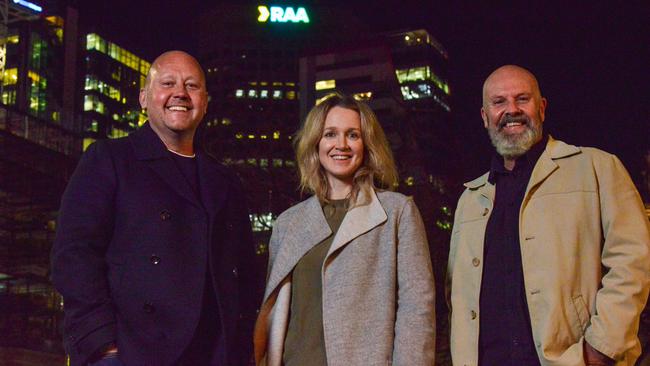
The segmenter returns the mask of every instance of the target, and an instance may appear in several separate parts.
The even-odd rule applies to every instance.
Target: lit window
[[[275,220],[272,213],[265,213],[263,214],[250,214],[249,217],[251,223],[252,231],[256,232],[265,231],[270,231],[272,228]]]
[[[273,159],[273,167],[277,168],[282,167],[283,163],[283,160],[281,159]]]
[[[248,159],[247,160],[247,164],[254,166],[257,166],[257,160],[254,158],[250,158]]]
[[[274,131],[273,134],[273,139],[277,139],[276,140],[280,138],[280,132],[278,131]]]
[[[286,94],[287,99],[291,100],[295,99],[296,95],[295,91],[287,91]]]
[[[268,167],[268,159],[260,159],[259,162],[259,166],[262,167]]]
[[[282,91],[278,90],[273,90],[273,99],[281,99],[282,97]]]
[[[5,69],[2,80],[2,84],[5,86],[11,85],[15,85],[17,82],[18,77],[17,76],[17,68],[13,68],[9,69]]]
[[[247,139],[255,139],[255,135],[251,134],[250,133],[247,137],[249,138]]]
[[[91,138],[84,138],[83,141],[83,148],[84,152],[94,141],[95,143],[95,139]]]
[[[238,98],[242,98],[244,95],[244,90],[240,89],[237,89],[235,93],[235,96]]]
[[[331,80],[327,80],[317,81],[315,84],[315,90],[321,90],[332,89],[336,88],[336,81],[333,79],[329,79]]]
[[[19,43],[19,36],[17,35],[11,35],[13,36],[8,36],[6,40],[8,44],[15,44]]]
[[[221,125],[231,125],[232,123],[232,121],[228,118],[223,118],[221,123],[223,124]]]
[[[278,82],[276,81],[271,84],[274,86],[282,86],[283,84],[282,82]]]
[[[295,162],[292,160],[285,160],[284,164],[285,164],[286,167],[291,167],[291,168],[295,167]]]
[[[293,82],[285,82],[285,85],[288,86],[295,86],[295,83]]]
[[[243,134],[241,133],[236,133],[235,136],[236,139],[241,139],[243,138]]]
[[[268,90],[261,90],[260,93],[260,98],[266,98],[264,99],[268,98]]]
[[[370,91],[366,92],[358,93],[353,94],[353,98],[357,100],[362,101],[370,100],[372,96],[372,92]]]
[[[413,186],[414,184],[414,177],[410,176],[405,179],[405,182],[408,187],[409,186]]]
[[[267,135],[263,135],[265,134],[259,136],[261,137],[259,138],[263,139],[267,139]]]
[[[257,91],[253,89],[252,89],[248,91],[248,97],[251,98],[257,98]]]
[[[259,83],[261,84],[259,85],[263,86],[267,86],[268,84],[268,82],[263,81]]]

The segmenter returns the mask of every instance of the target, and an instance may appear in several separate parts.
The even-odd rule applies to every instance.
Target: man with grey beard
[[[650,228],[640,197],[624,167],[615,156],[593,148],[573,146],[552,138],[542,132],[547,102],[542,96],[536,79],[529,71],[518,66],[506,65],[495,70],[484,82],[481,113],[484,125],[496,150],[489,172],[465,185],[466,189],[459,201],[452,233],[447,280],[447,295],[451,311],[451,352],[454,365],[633,365],[641,352],[637,335],[639,316],[648,296],[650,259]]]

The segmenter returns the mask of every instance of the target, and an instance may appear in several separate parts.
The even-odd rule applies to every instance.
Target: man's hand
[[[584,357],[585,364],[588,366],[611,366],[615,364],[615,361],[602,353],[591,346],[588,342],[584,341],[583,353]]]

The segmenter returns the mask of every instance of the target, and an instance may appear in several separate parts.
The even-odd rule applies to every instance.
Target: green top
[[[292,287],[290,316],[289,323],[284,345],[283,362],[284,366],[327,366],[323,329],[322,306],[322,267],[326,256],[347,211],[348,199],[333,200],[323,206],[324,213],[332,234],[305,254],[295,266],[292,276]]]

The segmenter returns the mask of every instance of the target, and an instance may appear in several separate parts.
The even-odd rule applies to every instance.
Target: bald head
[[[509,81],[514,80],[528,85],[530,89],[533,93],[533,97],[541,99],[541,92],[537,80],[533,74],[525,68],[515,65],[505,65],[498,68],[488,76],[483,85],[483,90],[482,94],[483,98],[483,106],[485,106],[492,91],[501,87],[505,83]]]
[[[188,64],[192,65],[196,68],[200,75],[204,84],[205,80],[205,75],[198,61],[194,57],[187,53],[183,51],[177,50],[172,50],[163,53],[156,58],[153,62],[147,74],[144,89],[148,88],[152,79],[156,73],[160,70],[161,66],[169,62],[177,62],[178,60],[182,60]]]

